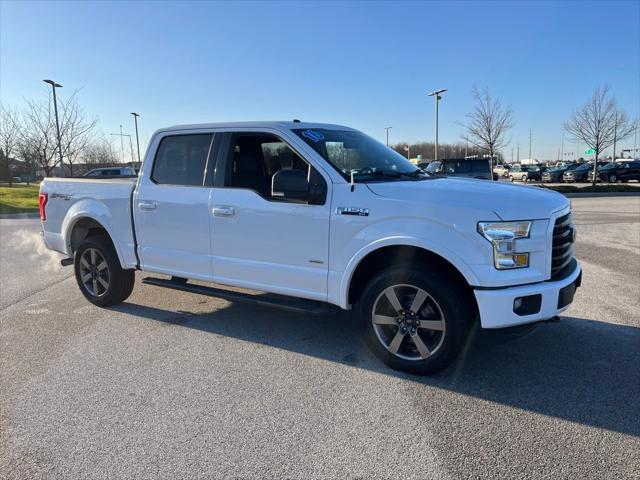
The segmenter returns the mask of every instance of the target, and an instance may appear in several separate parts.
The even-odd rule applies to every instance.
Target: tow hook
[[[63,267],[73,265],[74,261],[74,259],[72,258],[65,258],[60,261],[60,262]]]

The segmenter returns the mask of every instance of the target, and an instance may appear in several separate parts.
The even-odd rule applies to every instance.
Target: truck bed
[[[47,246],[68,256],[73,255],[64,239],[70,237],[66,234],[78,220],[88,216],[97,220],[108,232],[113,240],[122,264],[130,267],[136,265],[134,236],[131,212],[131,199],[137,178],[92,179],[87,178],[47,178],[41,183],[40,193],[47,193],[46,219],[43,223],[43,237]]]

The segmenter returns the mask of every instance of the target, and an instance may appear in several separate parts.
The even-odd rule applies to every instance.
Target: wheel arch
[[[444,272],[451,278],[459,282],[472,293],[471,285],[477,284],[477,279],[474,273],[459,259],[431,246],[425,246],[412,239],[399,240],[371,246],[361,251],[352,259],[343,275],[343,279],[340,294],[340,307],[347,308],[356,302],[371,276],[380,270],[401,262],[416,262]]]
[[[67,254],[72,257],[80,244],[87,236],[94,234],[104,234],[108,239],[115,251],[122,268],[126,268],[119,248],[110,229],[103,220],[85,211],[79,211],[74,214],[70,215],[65,219],[64,236]]]

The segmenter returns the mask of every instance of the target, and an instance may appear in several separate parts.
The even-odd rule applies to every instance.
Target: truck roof
[[[243,121],[241,122],[229,122],[211,123],[189,124],[177,125],[169,127],[158,129],[157,132],[161,132],[181,130],[206,129],[219,128],[263,128],[267,127],[279,129],[295,129],[318,128],[337,130],[355,130],[349,127],[335,124],[320,123],[314,122],[274,121]]]

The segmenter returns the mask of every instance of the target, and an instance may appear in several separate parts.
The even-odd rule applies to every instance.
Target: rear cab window
[[[213,133],[204,134],[166,135],[161,141],[155,156],[151,177],[151,180],[157,184],[188,186],[203,186],[210,151],[213,138]]]

